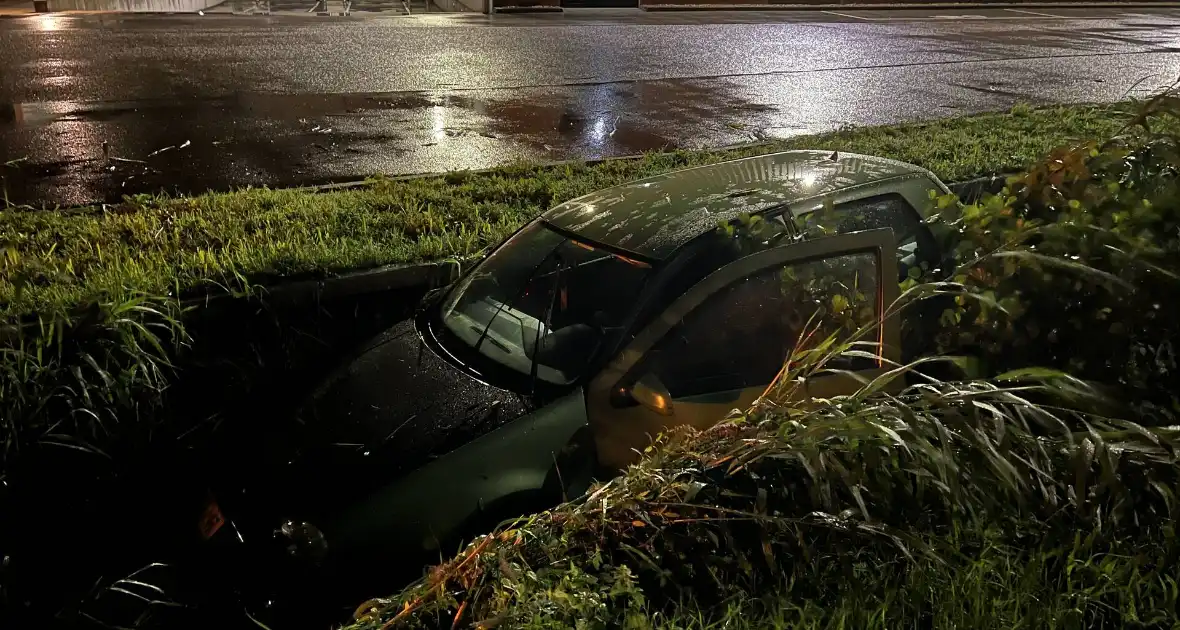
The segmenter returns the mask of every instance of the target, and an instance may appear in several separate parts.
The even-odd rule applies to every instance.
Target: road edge
[[[1021,8],[1180,8],[1180,2],[1170,0],[1155,2],[1150,0],[1139,2],[1054,2],[1050,0],[1037,2],[899,2],[888,4],[871,4],[871,2],[851,2],[845,5],[830,1],[823,4],[772,4],[768,0],[765,5],[752,3],[736,5],[702,3],[698,5],[640,5],[641,10],[653,12],[688,11],[913,11],[913,9],[932,9],[932,11],[950,11],[950,9]]]

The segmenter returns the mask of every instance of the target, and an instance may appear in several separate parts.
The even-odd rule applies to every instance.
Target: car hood
[[[377,485],[388,482],[530,411],[535,406],[525,397],[483,382],[440,356],[419,335],[411,319],[395,325],[359,349],[315,389],[298,411],[299,430],[294,436],[297,443],[269,442],[267,449],[280,449],[276,454],[285,459],[283,503],[288,505],[286,517],[315,518]]]

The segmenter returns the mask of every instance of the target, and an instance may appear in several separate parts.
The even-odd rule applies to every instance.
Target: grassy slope
[[[1013,389],[945,384],[886,400],[825,401],[807,415],[772,407],[746,415],[746,422],[671,443],[588,498],[527,519],[463,551],[420,584],[389,599],[363,605],[360,620],[345,629],[481,627],[473,621],[494,620],[487,626],[542,630],[576,627],[674,630],[968,628],[983,630],[1023,628],[1175,627],[1176,581],[1165,575],[1178,548],[1170,532],[1171,504],[1138,483],[1137,469],[1167,488],[1175,482],[1175,432],[1144,429],[1125,444],[1101,428],[1092,436],[1099,448],[1125,449],[1125,455],[1098,462],[1080,442],[1058,450],[1041,451],[1024,420],[1035,406],[1012,396]],[[961,413],[964,398],[985,402],[988,413]],[[852,489],[858,488],[873,518],[863,522]],[[1082,418],[1061,412],[1055,417],[1070,425]],[[1081,501],[1063,499],[1076,482]],[[1050,425],[1033,422],[1040,432],[1052,432]],[[915,418],[907,428],[892,421]]]
[[[1152,602],[1146,593],[1152,589],[1133,557],[1093,555],[1079,546],[1079,557],[1073,560],[1073,578],[1064,584],[1054,578],[1060,570],[1055,563],[1072,550],[1067,540],[1061,549],[1026,553],[1005,543],[999,534],[984,532],[989,546],[967,558],[944,557],[916,562],[904,575],[892,575],[869,586],[841,593],[829,607],[810,600],[771,595],[761,600],[738,600],[719,610],[705,610],[687,603],[669,615],[651,615],[651,630],[811,630],[853,628],[860,630],[894,630],[898,628],[969,628],[973,630],[1070,629],[1085,627],[1082,610],[1112,596],[1127,602],[1130,610],[1139,609],[1139,619],[1126,619],[1127,627],[1143,627],[1139,624],[1167,620],[1166,603]],[[868,561],[853,566],[869,575],[877,570]],[[945,539],[934,542],[947,549],[953,548],[952,541]],[[1114,584],[1114,575],[1124,580]]]
[[[512,166],[485,173],[398,181],[378,181],[363,189],[318,194],[289,190],[256,189],[186,198],[136,197],[116,206],[63,213],[12,208],[0,212],[0,242],[6,250],[0,261],[0,313],[8,317],[63,309],[106,295],[118,299],[131,292],[197,291],[210,283],[240,285],[243,280],[265,283],[279,277],[329,273],[390,263],[439,259],[474,254],[553,204],[601,188],[676,168],[792,148],[818,148],[881,155],[925,166],[947,181],[1021,167],[1059,145],[1075,139],[1103,138],[1117,131],[1125,119],[1119,107],[1074,106],[1044,109],[1018,108],[1012,112],[889,127],[854,129],[792,139],[773,146],[733,151],[680,152],[598,164],[548,167]]]

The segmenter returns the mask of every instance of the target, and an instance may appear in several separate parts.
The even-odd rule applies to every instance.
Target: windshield
[[[522,230],[477,266],[451,293],[441,306],[442,321],[453,334],[482,354],[514,370],[553,384],[568,384],[581,377],[598,350],[612,342],[621,331],[622,323],[651,273],[650,266],[562,236],[538,221]]]

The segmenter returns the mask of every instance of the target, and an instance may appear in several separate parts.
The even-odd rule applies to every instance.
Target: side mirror
[[[658,414],[666,416],[672,415],[672,409],[671,396],[667,389],[657,377],[649,373],[644,375],[631,386],[629,393],[631,398],[637,403]]]

